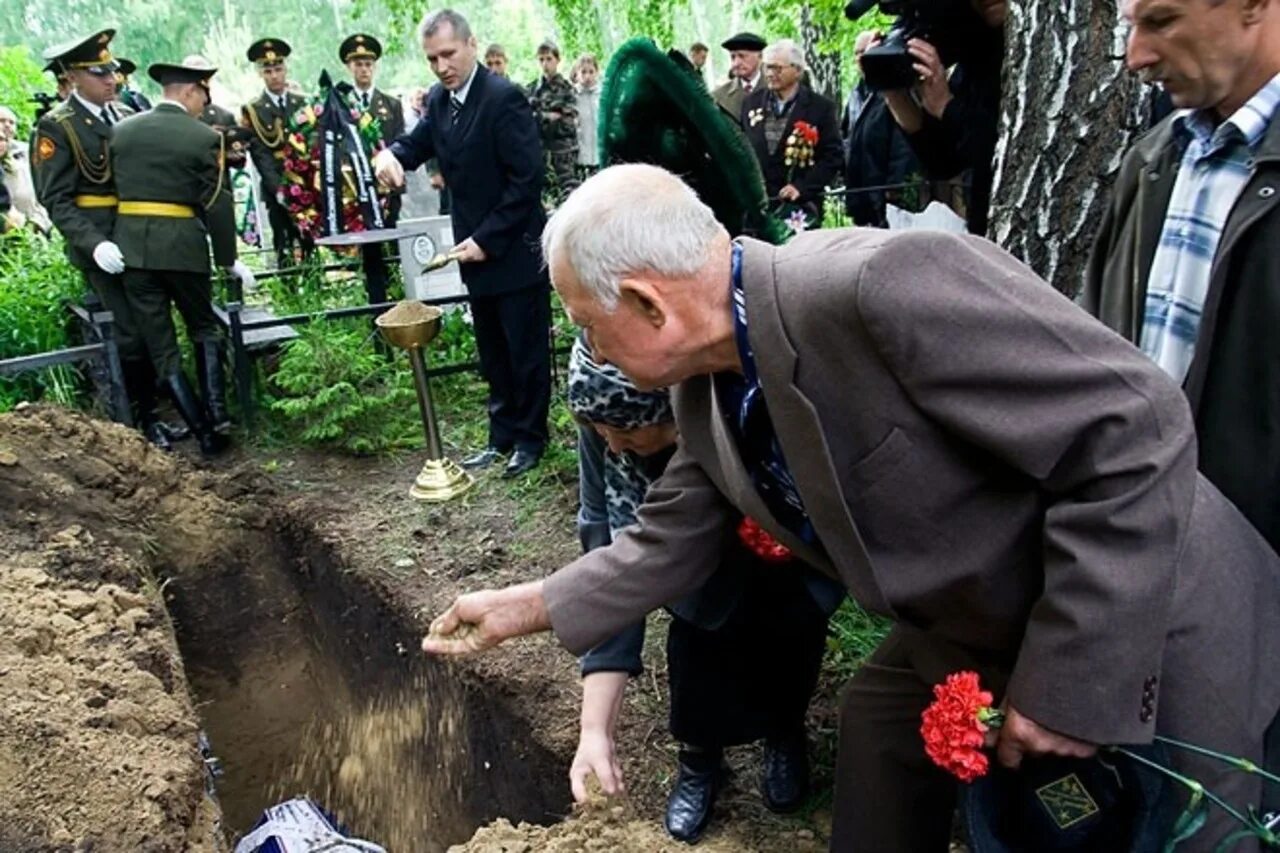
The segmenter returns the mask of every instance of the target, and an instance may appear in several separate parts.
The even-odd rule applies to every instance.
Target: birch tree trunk
[[[815,18],[812,7],[807,3],[801,7],[800,25],[801,41],[809,71],[812,89],[833,101],[838,106],[843,103],[840,90],[841,65],[839,53],[819,53],[818,48],[827,34],[822,26]]]
[[[1142,86],[1124,67],[1125,32],[1114,0],[1013,0],[1008,5],[1000,135],[995,154],[996,171],[992,198],[990,236],[1065,294],[1074,295],[1081,285],[1088,254],[1122,157],[1146,123]]]

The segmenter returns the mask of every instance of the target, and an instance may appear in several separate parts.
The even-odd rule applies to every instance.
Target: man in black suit
[[[544,168],[538,129],[523,90],[477,64],[477,43],[464,16],[447,8],[425,16],[418,31],[430,67],[441,83],[428,94],[423,120],[374,159],[378,179],[391,187],[403,186],[405,169],[413,170],[434,157],[452,194],[451,219],[462,276],[469,293],[482,372],[489,385],[489,440],[487,448],[463,462],[467,468],[486,468],[511,451],[503,476],[513,478],[537,466],[546,444],[550,394],[549,283],[542,269],[539,241],[545,218],[540,199]]]
[[[834,182],[842,164],[843,154],[835,104],[803,84],[805,62],[802,49],[792,40],[784,39],[769,45],[764,51],[764,87],[753,92],[743,101],[741,120],[744,131],[761,166],[770,203],[777,206],[777,213],[797,231],[820,226],[823,214],[825,186]]]

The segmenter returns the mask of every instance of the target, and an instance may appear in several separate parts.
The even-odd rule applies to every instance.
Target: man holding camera
[[[969,183],[965,198],[968,228],[974,234],[986,233],[993,172],[993,159],[998,129],[1001,71],[1003,60],[1003,28],[1006,15],[1006,0],[956,0],[924,6],[916,0],[898,0],[891,7],[902,14],[889,33],[864,53],[858,63],[870,87],[882,91],[893,118],[906,134],[929,179],[955,179],[968,171]],[[846,16],[857,19],[876,3],[856,0],[846,5]]]

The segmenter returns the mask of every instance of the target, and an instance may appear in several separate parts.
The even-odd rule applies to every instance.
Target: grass
[[[892,624],[889,620],[866,612],[851,599],[847,599],[830,619],[826,658],[824,665],[835,677],[842,681],[852,676],[884,638]]]

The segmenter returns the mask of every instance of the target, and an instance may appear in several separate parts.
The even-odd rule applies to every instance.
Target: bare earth
[[[375,589],[396,618],[420,629],[459,592],[542,577],[577,554],[571,484],[544,484],[533,499],[494,476],[484,478],[467,498],[438,508],[415,504],[406,495],[421,458],[364,459],[240,450],[214,467],[153,451],[132,431],[56,408],[35,407],[0,416],[0,696],[0,850],[209,851],[225,849],[195,741],[200,722],[157,579],[182,579],[221,566],[245,535],[275,525],[302,527],[331,553],[336,569]],[[618,741],[630,794],[622,801],[594,803],[551,828],[496,820],[454,851],[685,850],[661,830],[661,813],[674,768],[675,748],[665,730],[666,687],[661,617],[652,619],[646,673],[631,686]],[[518,751],[551,755],[545,780],[505,779],[509,787],[537,783],[562,805],[539,817],[548,823],[572,812],[566,772],[576,744],[579,689],[575,660],[546,637],[534,637],[448,668],[459,686],[476,687],[520,724]],[[765,811],[755,790],[759,755],[748,747],[733,754],[737,782],[724,796],[702,851],[804,851],[825,849],[826,814],[821,795],[805,816],[781,819]],[[360,747],[349,732],[385,728],[386,711],[365,709],[332,731],[346,754],[334,761],[339,786],[386,770],[381,753]],[[833,747],[834,705],[828,685],[814,703],[811,725],[815,755],[821,764]],[[389,719],[412,734],[424,726],[411,714]],[[466,752],[468,733],[431,735],[463,738],[458,749]],[[393,851],[416,849],[401,835]],[[503,773],[498,759],[482,772]],[[226,839],[248,827],[228,825]],[[820,788],[830,779],[820,768],[816,780]],[[501,801],[485,813],[503,815]],[[379,791],[406,790],[380,783]]]

